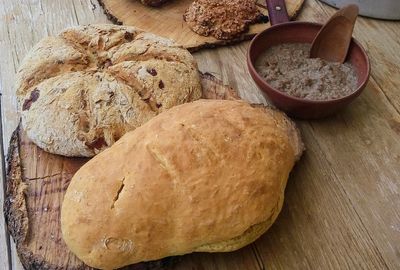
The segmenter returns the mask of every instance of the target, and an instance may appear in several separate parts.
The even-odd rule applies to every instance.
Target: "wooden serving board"
[[[179,44],[191,51],[195,51],[204,48],[231,44],[241,41],[250,39],[263,30],[271,26],[269,23],[260,23],[251,25],[249,31],[238,38],[231,40],[219,40],[213,37],[206,37],[198,35],[191,30],[183,19],[183,15],[193,0],[172,0],[158,8],[154,8],[144,5],[138,0],[98,0],[108,18],[115,23],[134,26],[161,36],[175,40]],[[301,9],[304,0],[285,0],[288,13],[291,18],[295,17]],[[268,14],[265,3],[265,1],[258,0],[258,4],[259,8],[264,15]]]
[[[54,270],[61,269],[88,270],[93,268],[88,267],[70,252],[62,239],[60,223],[60,212],[64,194],[74,173],[89,159],[85,158],[70,158],[48,153],[39,148],[29,140],[20,125],[14,132],[11,138],[7,160],[6,192],[5,197],[4,210],[8,229],[15,242],[20,259],[25,268],[29,270],[38,269]],[[238,99],[236,92],[231,88],[224,85],[211,74],[206,73],[201,75],[203,90],[203,98],[212,99]],[[125,269],[171,269],[173,262],[179,260],[175,257],[153,262],[143,263],[130,266]],[[179,261],[186,260],[183,256]]]

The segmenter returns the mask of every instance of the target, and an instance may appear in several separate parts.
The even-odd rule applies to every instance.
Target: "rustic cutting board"
[[[88,267],[70,252],[62,239],[60,223],[60,210],[64,194],[73,175],[89,158],[69,158],[44,152],[30,141],[20,126],[13,133],[10,143],[7,164],[6,192],[5,197],[4,210],[8,228],[15,242],[20,259],[25,268],[29,270],[38,269],[54,270],[59,269],[78,270],[88,270],[93,268]],[[238,99],[237,94],[232,88],[225,86],[211,74],[206,73],[201,75],[203,90],[203,98],[212,99]],[[173,262],[187,260],[188,256],[180,258],[168,258],[163,260],[130,266],[126,269],[170,269]]]
[[[260,23],[252,25],[247,33],[233,40],[219,40],[212,37],[207,37],[201,36],[191,31],[183,19],[183,15],[188,7],[194,0],[173,0],[158,8],[154,8],[143,5],[139,0],[98,0],[103,7],[105,13],[111,21],[117,24],[121,24],[135,26],[149,32],[175,40],[179,44],[191,51],[195,51],[202,48],[208,47],[212,47],[230,44],[245,40],[250,40],[254,35],[271,26],[269,23]],[[297,15],[301,8],[304,0],[286,0],[286,5],[289,16],[293,18]],[[262,13],[266,15],[268,14],[265,3],[265,1],[258,0],[258,6]]]

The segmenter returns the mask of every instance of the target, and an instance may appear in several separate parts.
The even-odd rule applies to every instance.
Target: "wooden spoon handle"
[[[351,22],[355,22],[356,19],[358,15],[359,9],[357,5],[355,4],[349,4],[338,11],[330,18],[333,19],[334,17],[338,17],[340,16],[344,17],[350,21]]]
[[[266,0],[268,11],[268,13],[271,25],[274,25],[287,22],[289,21],[289,17],[286,8],[285,1],[283,0]]]
[[[321,29],[316,36],[311,46],[310,55],[311,58],[321,58],[327,60],[327,61],[343,63],[346,58],[351,40],[355,22],[358,14],[358,6],[353,4],[344,7],[335,13]]]

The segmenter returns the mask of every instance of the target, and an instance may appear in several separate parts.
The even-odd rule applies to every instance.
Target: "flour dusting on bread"
[[[17,95],[21,108],[23,127],[32,141],[47,152],[68,156],[93,156],[110,146],[128,131],[135,129],[159,113],[179,104],[199,99],[202,93],[196,61],[188,51],[176,45],[170,40],[126,26],[102,25],[90,25],[66,29],[57,36],[45,38],[34,47],[24,60],[17,74]]]

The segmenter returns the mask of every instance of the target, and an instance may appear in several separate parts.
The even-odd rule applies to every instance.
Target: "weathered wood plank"
[[[76,17],[77,23],[78,21],[80,25],[84,24],[103,23],[111,23],[107,18],[104,13],[97,0],[72,0],[74,1],[69,1],[73,6]],[[47,0],[50,1],[52,0]]]
[[[2,115],[3,131],[2,142],[4,146],[7,146],[13,128],[15,128],[17,123],[17,118],[15,102],[15,95],[13,95],[15,73],[19,64],[19,58],[22,57],[19,53],[21,50],[21,43],[16,44],[17,35],[15,29],[17,24],[16,20],[23,25],[27,22],[22,22],[18,18],[22,11],[20,9],[17,13],[15,5],[8,2],[2,2],[0,5],[0,16],[1,20],[0,27],[0,49],[2,52],[2,57],[0,57],[0,80],[1,84],[0,86],[2,106]],[[7,152],[6,147],[4,152]]]
[[[244,270],[242,269],[251,270],[264,270],[256,259],[252,249],[252,245],[249,246],[234,252],[226,253],[220,253],[211,255],[207,253],[197,253],[183,256],[182,261],[177,263],[172,269],[175,270],[202,269],[207,270]]]
[[[256,103],[267,103],[262,93],[257,88],[251,78],[247,70],[246,58],[247,46],[250,42],[246,42],[242,45],[238,45],[220,48],[212,50],[206,50],[194,53],[196,59],[200,70],[206,70],[222,80],[226,84],[231,86],[238,90],[239,94],[243,99]]]
[[[334,124],[330,122],[314,123],[313,128],[318,124],[318,129],[314,129],[314,136],[321,146],[321,150],[327,153],[325,156],[337,176],[342,178],[341,183],[357,212],[389,267],[394,269],[399,266],[400,252],[400,187],[400,125],[400,96],[397,89],[400,84],[400,57],[396,51],[400,51],[400,44],[398,38],[400,34],[400,22],[374,20],[360,17],[357,24],[354,35],[367,48],[371,61],[372,78],[362,98],[344,114]],[[322,11],[329,15],[336,11],[329,6],[319,3]],[[320,139],[331,135],[336,133],[335,140],[324,140]],[[339,148],[335,141],[340,141]]]
[[[356,217],[361,219],[363,225],[368,231],[369,236],[375,244],[376,248],[385,260],[389,268],[395,269],[399,266],[400,252],[400,222],[400,181],[400,146],[399,142],[400,132],[394,130],[391,125],[400,126],[400,118],[396,111],[390,106],[382,92],[378,90],[377,85],[373,79],[368,86],[369,93],[364,94],[362,98],[342,114],[328,121],[317,123],[312,123],[312,133],[315,140],[333,172],[356,212]]]
[[[11,239],[11,249],[12,261],[11,259],[12,266],[12,270],[24,270],[24,268],[18,256],[15,244]]]
[[[13,80],[8,79],[15,72],[17,64],[16,53],[15,55],[11,41],[10,24],[14,19],[14,14],[10,11],[5,3],[0,3],[0,17],[1,21],[0,26],[0,49],[2,52],[2,57],[0,57],[0,91],[1,95],[0,106],[2,118],[1,120],[2,124],[1,137],[0,135],[2,145],[8,145],[9,136],[5,131],[7,127],[12,125],[13,119],[16,119],[15,115],[9,109],[8,111],[3,108],[5,103],[7,108],[12,108],[12,101],[9,95],[5,95],[5,91],[6,91],[12,88]],[[6,226],[3,213],[0,217],[0,269],[11,269],[12,265],[12,255],[13,253],[10,246],[10,238]],[[1,160],[2,164],[1,169],[1,178],[2,182],[0,186],[0,200],[1,208],[3,207],[4,199],[4,185],[5,166],[4,168],[5,160],[4,153],[0,153],[2,154]]]
[[[286,190],[285,203],[283,210],[276,223],[272,226],[271,230],[255,243],[267,267],[273,269],[387,269],[386,263],[376,248],[374,243],[352,204],[346,197],[346,191],[341,185],[341,179],[330,166],[324,158],[315,158],[322,153],[319,145],[314,142],[311,125],[302,122],[302,130],[308,150],[305,155],[297,166],[290,179]]]
[[[11,258],[10,239],[8,231],[6,227],[4,215],[0,215],[0,269],[7,269],[11,267]],[[0,147],[0,163],[1,161],[0,170],[1,178],[2,180],[5,174],[5,170],[4,163],[5,165],[3,146],[2,144]],[[0,185],[0,202],[1,208],[4,204],[4,182],[2,181]],[[2,123],[0,121],[0,132],[2,127]],[[0,133],[0,141],[2,141],[2,137]],[[1,99],[0,101],[0,112],[1,110]]]

